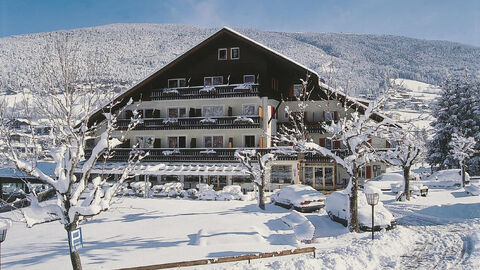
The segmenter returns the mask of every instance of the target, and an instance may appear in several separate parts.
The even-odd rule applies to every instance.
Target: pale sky
[[[471,45],[480,46],[480,0],[449,1],[445,0],[367,0],[360,1],[320,0],[295,1],[291,0],[243,0],[239,1],[217,0],[195,1],[191,0],[41,0],[0,0],[0,37],[13,35],[102,25],[114,23],[170,23],[214,27],[224,26],[257,28],[263,30],[297,32],[337,32],[399,35],[425,39],[449,40]]]

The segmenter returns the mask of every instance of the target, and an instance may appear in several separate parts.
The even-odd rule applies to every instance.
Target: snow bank
[[[283,222],[285,222],[289,227],[293,229],[296,239],[302,242],[309,242],[313,239],[315,228],[311,222],[303,215],[296,211],[292,211],[291,213],[281,218]]]
[[[475,185],[471,184],[472,185],[468,185],[464,187],[464,189],[467,193],[472,195],[473,196],[479,196],[480,194],[480,187],[479,185]]]

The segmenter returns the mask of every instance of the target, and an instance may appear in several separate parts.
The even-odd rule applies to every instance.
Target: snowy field
[[[466,195],[463,189],[433,189],[426,198],[416,198],[407,203],[395,202],[393,194],[385,192],[381,198],[387,208],[395,214],[399,225],[397,229],[376,233],[376,240],[372,243],[370,233],[351,234],[341,225],[330,220],[324,211],[305,215],[315,227],[315,239],[311,245],[297,242],[293,231],[280,219],[291,211],[267,203],[267,210],[263,212],[257,208],[254,201],[197,201],[178,199],[119,198],[111,210],[98,216],[82,225],[84,246],[80,253],[85,269],[110,269],[188,260],[229,256],[260,252],[268,252],[301,247],[313,246],[317,248],[316,258],[309,254],[266,259],[225,264],[218,264],[190,268],[213,269],[438,269],[480,269],[480,198]],[[2,247],[2,266],[6,269],[50,269],[55,266],[65,270],[70,267],[66,234],[59,222],[38,225],[28,230],[24,223],[14,222]],[[19,214],[8,213],[1,216],[19,220]]]

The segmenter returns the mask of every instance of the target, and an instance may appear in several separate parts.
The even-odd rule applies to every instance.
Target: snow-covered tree
[[[420,160],[424,151],[424,146],[421,139],[417,137],[414,125],[410,128],[404,125],[401,129],[395,128],[388,129],[388,133],[387,136],[390,142],[397,146],[386,152],[380,153],[380,158],[388,164],[401,167],[404,175],[404,190],[401,199],[410,200],[410,170],[412,166]]]
[[[458,163],[453,154],[450,143],[452,139],[452,134],[461,133],[465,137],[473,137],[477,142],[475,149],[480,151],[480,82],[468,77],[464,77],[456,80],[447,80],[442,88],[442,94],[435,104],[431,114],[436,118],[432,123],[434,133],[434,137],[428,144],[427,162],[433,166],[437,166],[441,169],[458,167]],[[476,154],[465,164],[470,173],[476,174],[480,173],[480,154]]]
[[[345,151],[333,151],[312,141],[309,137],[304,123],[297,123],[304,120],[300,113],[298,117],[293,112],[287,109],[291,123],[288,128],[280,129],[277,136],[274,141],[278,143],[285,143],[290,145],[290,147],[277,147],[279,151],[294,153],[312,153],[332,158],[335,162],[346,170],[350,177],[349,183],[344,191],[349,197],[349,211],[350,215],[348,220],[350,231],[359,232],[358,213],[358,182],[361,168],[378,159],[375,150],[369,142],[371,138],[379,134],[380,130],[386,127],[395,125],[390,119],[382,117],[378,114],[386,100],[386,95],[373,102],[366,106],[351,99],[334,89],[329,89],[328,96],[337,101],[344,108],[344,117],[336,121],[323,122],[323,127],[331,140],[336,140],[345,146]],[[307,102],[311,90],[307,89],[308,81],[308,77],[307,80],[302,80],[303,90],[300,96],[301,103],[299,107],[307,106]]]
[[[271,171],[271,163],[276,159],[276,155],[271,153],[267,153],[263,155],[255,150],[247,149],[242,150],[238,150],[235,152],[235,156],[245,169],[247,173],[250,177],[258,192],[258,205],[260,209],[265,210],[265,189],[268,182],[268,176]],[[251,159],[256,159],[256,161]]]
[[[98,161],[109,157],[113,152],[115,147],[122,143],[125,133],[117,137],[112,136],[117,126],[116,122],[120,111],[112,111],[113,104],[103,111],[104,122],[97,124],[89,124],[89,116],[93,114],[102,98],[92,85],[85,87],[78,87],[77,82],[79,65],[76,54],[76,45],[70,41],[68,36],[57,36],[54,41],[48,40],[49,44],[53,44],[52,50],[47,50],[45,62],[41,63],[43,72],[38,85],[33,86],[30,95],[30,103],[26,102],[27,108],[34,108],[30,116],[44,119],[53,129],[50,137],[52,146],[49,153],[55,164],[54,175],[48,175],[37,167],[38,157],[37,152],[25,158],[15,150],[10,139],[12,130],[8,125],[0,125],[0,142],[8,148],[0,154],[19,170],[49,186],[55,191],[56,199],[56,204],[39,204],[35,192],[28,195],[33,211],[25,210],[23,214],[28,226],[55,220],[59,220],[67,232],[76,229],[81,221],[87,217],[94,216],[109,209],[113,196],[125,180],[133,176],[135,165],[145,156],[136,151],[131,153],[126,166],[122,170],[117,181],[112,184],[106,184],[107,179],[100,176],[91,177],[91,173]],[[70,256],[73,268],[78,270],[82,268],[78,250],[70,251]],[[31,214],[39,211],[48,214],[49,218],[38,218]],[[139,121],[138,116],[133,118],[126,132],[132,129]],[[9,113],[4,111],[1,116],[3,122],[10,117]],[[31,136],[35,137],[35,132],[31,131]]]
[[[451,153],[454,159],[458,161],[461,169],[462,186],[465,186],[465,161],[476,152],[475,148],[476,142],[473,137],[465,137],[456,133],[452,135],[452,138],[449,144],[451,148]]]

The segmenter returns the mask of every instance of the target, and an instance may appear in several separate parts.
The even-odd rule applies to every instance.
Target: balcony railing
[[[141,121],[135,128],[135,130],[167,130],[190,129],[220,129],[243,128],[260,128],[261,118],[256,115],[254,116],[237,116],[215,117],[195,117],[173,118],[147,118],[141,119]],[[129,119],[119,119],[117,122],[119,130],[126,130],[131,120]]]
[[[161,100],[184,99],[199,99],[204,98],[227,97],[237,97],[254,96],[258,96],[259,92],[259,84],[232,84],[230,85],[200,86],[183,87],[175,88],[167,88],[155,90],[152,91],[150,96],[152,100]]]
[[[131,151],[139,151],[143,153],[148,153],[148,157],[145,157],[144,161],[161,161],[165,162],[186,161],[235,161],[237,160],[234,155],[236,150],[243,149],[248,149],[246,148],[215,148],[211,149],[201,148],[178,148],[174,149],[170,148],[154,148],[146,149],[118,148],[114,150],[109,161],[127,161]],[[303,156],[307,161],[330,162],[330,158],[308,153]],[[280,153],[277,151],[277,160],[295,160],[298,158],[296,154],[290,155]],[[278,150],[274,148],[254,148],[263,155],[263,154]],[[87,157],[91,154],[91,150],[86,150]],[[253,157],[254,160],[257,157]]]
[[[325,130],[322,125],[324,123],[320,122],[306,122],[305,124],[307,128],[307,131],[313,133],[325,133]],[[294,126],[290,123],[288,122],[278,122],[277,124],[279,129],[282,127],[291,128]]]

